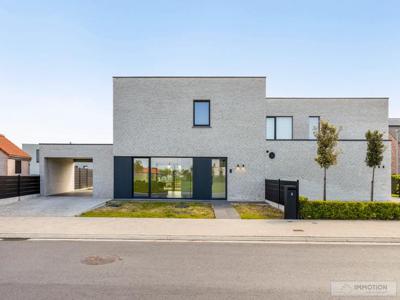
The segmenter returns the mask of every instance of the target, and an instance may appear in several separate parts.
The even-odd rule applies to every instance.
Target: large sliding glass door
[[[192,198],[192,178],[193,158],[152,158],[151,163],[152,167],[151,194],[152,198]]]
[[[181,199],[226,199],[227,189],[226,185],[227,179],[227,169],[226,158],[209,158],[203,157],[199,158],[171,157],[149,157],[145,158],[135,157],[133,160],[133,198],[147,198],[164,199],[168,198]]]

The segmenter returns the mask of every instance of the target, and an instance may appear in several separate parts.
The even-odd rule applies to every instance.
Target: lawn
[[[236,210],[242,219],[283,219],[283,212],[265,203],[234,203],[233,206]]]
[[[392,197],[396,197],[399,198],[399,194],[392,194]]]
[[[116,217],[139,218],[183,218],[206,219],[212,219],[216,217],[213,210],[211,204],[207,203],[191,202],[157,202],[149,201],[145,202],[139,201],[108,201],[105,206],[86,212],[80,215],[82,217]]]

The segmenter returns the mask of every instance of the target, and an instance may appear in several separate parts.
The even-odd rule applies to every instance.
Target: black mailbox
[[[298,217],[298,203],[297,199],[298,199],[297,191],[297,187],[292,185],[286,185],[288,186],[284,186],[284,218],[287,219],[297,219]]]

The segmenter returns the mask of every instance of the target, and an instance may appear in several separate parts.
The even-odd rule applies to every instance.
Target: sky
[[[99,143],[112,143],[112,76],[239,76],[250,75],[267,76],[266,96],[329,97],[389,97],[389,116],[400,118],[400,1],[375,0],[259,1],[183,1],[144,1],[61,0],[46,1],[0,0],[0,131],[17,144],[46,142]]]

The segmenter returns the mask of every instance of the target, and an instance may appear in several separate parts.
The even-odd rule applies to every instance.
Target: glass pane
[[[266,138],[269,139],[275,139],[275,118],[268,118],[267,116],[266,125]]]
[[[316,139],[315,134],[318,133],[319,129],[319,117],[309,117],[309,139]]]
[[[148,197],[149,195],[149,159],[145,158],[135,158],[134,161],[134,172],[133,176],[134,184],[134,197]]]
[[[151,194],[152,198],[192,198],[192,176],[193,162],[192,158],[152,158],[152,174]]]
[[[195,102],[195,125],[208,125],[210,124],[209,119],[209,102]]]
[[[290,117],[277,117],[276,120],[276,139],[292,139],[292,118]]]
[[[221,198],[225,198],[226,196],[226,160],[224,159],[212,159],[212,198],[214,199]]]

